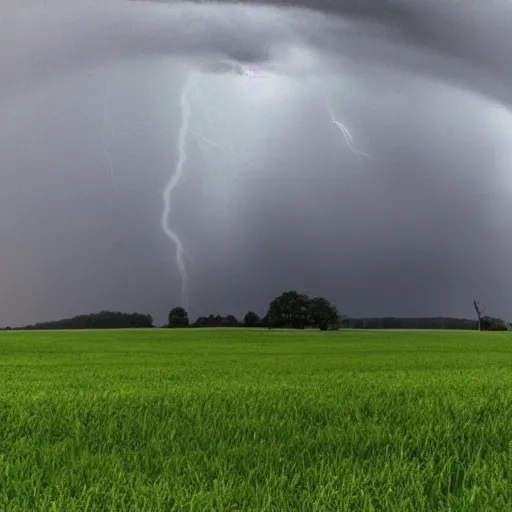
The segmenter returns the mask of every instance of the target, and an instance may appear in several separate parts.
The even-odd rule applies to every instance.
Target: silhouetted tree
[[[253,311],[249,311],[244,317],[243,323],[244,322],[245,327],[256,327],[261,324],[261,320],[259,316],[255,313]]]
[[[168,319],[168,326],[172,328],[176,328],[189,327],[189,319],[187,311],[182,307],[176,307],[169,312]]]
[[[240,325],[239,321],[237,319],[234,315],[230,314],[229,313],[222,321],[222,325],[226,327],[239,327]]]
[[[325,331],[331,328],[339,326],[339,314],[337,310],[327,299],[321,297],[317,297],[309,300],[309,318],[312,326],[316,327],[323,331]]]
[[[309,309],[309,300],[307,296],[292,290],[282,294],[270,303],[267,315],[269,323],[281,327],[288,327],[298,329],[302,329],[307,325]]]

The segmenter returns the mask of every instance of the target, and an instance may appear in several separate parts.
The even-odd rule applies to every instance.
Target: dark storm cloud
[[[116,62],[127,59],[162,56],[183,57],[199,66],[228,60],[242,62],[265,62],[271,60],[273,47],[287,37],[270,22],[265,15],[252,17],[238,9],[233,12],[226,7],[217,12],[214,6],[201,6],[179,2],[168,8],[114,0],[101,6],[92,6],[86,2],[69,2],[51,1],[43,5],[35,3],[20,6],[13,2],[7,9],[1,25],[0,40],[0,67],[2,74],[0,93],[6,95],[37,87],[41,81],[56,80],[64,73]]]
[[[261,164],[257,170],[241,158],[233,162],[220,149],[196,137],[189,137],[186,176],[173,198],[172,223],[188,249],[192,314],[262,312],[273,295],[290,288],[330,297],[342,310],[354,315],[471,315],[471,299],[480,298],[491,304],[494,313],[509,318],[512,214],[506,176],[512,159],[506,150],[511,121],[492,101],[512,104],[510,5],[505,2],[353,0],[316,0],[197,3],[114,0],[100,3],[86,0],[10,2],[0,18],[0,154],[0,234],[4,243],[0,267],[0,322],[17,324],[104,309],[151,312],[160,323],[178,299],[180,283],[171,245],[160,230],[161,191],[176,159],[175,141],[180,121],[179,94],[188,69],[204,69],[192,107],[193,128]],[[319,94],[324,85],[335,112],[353,131],[354,144],[376,157],[360,161],[348,149],[342,134],[332,123]],[[270,68],[280,76],[245,82],[244,64]],[[113,200],[102,135],[107,141],[118,191]],[[210,130],[205,108],[212,108],[216,131]],[[101,133],[108,105],[108,134]],[[280,77],[294,75],[284,86]]]
[[[420,1],[392,0],[291,0],[284,2],[277,0],[238,0],[237,5],[265,5],[289,9],[300,8],[323,13],[355,22],[349,27],[325,20],[316,20],[308,27],[297,27],[299,36],[325,51],[389,65],[410,68],[417,72],[433,75],[455,82],[460,86],[471,88],[507,104],[512,103],[510,88],[512,80],[512,60],[509,55],[512,44],[512,32],[509,27],[512,16],[512,6],[503,0],[494,2],[425,0]],[[153,2],[172,5],[169,0],[130,0],[137,2]],[[396,46],[391,49],[382,46],[383,41]],[[219,4],[236,4],[228,0],[220,0]],[[404,47],[410,47],[417,52],[403,51]]]
[[[480,68],[498,72],[505,66],[510,74],[511,66],[508,56],[512,41],[512,36],[509,25],[512,14],[512,6],[504,1],[487,2],[426,0],[422,1],[398,0],[289,0],[285,2],[277,0],[238,0],[236,4],[257,5],[270,5],[292,9],[296,7],[304,8],[346,18],[373,26],[375,33],[399,44],[409,44],[423,48],[427,48],[448,56],[468,61]],[[372,36],[372,27],[366,26],[364,31],[358,31],[362,39]],[[235,3],[228,0],[220,0],[220,3]],[[153,0],[131,0],[135,1],[155,1]],[[382,28],[389,30],[383,33]]]
[[[128,0],[108,3],[102,8],[79,2],[49,4],[22,9],[10,7],[14,14],[9,15],[8,8],[0,40],[0,66],[7,70],[0,86],[17,88],[22,80],[26,83],[69,68],[148,55],[181,55],[209,62],[226,58],[241,62],[264,62],[274,60],[281,44],[307,43],[333,57],[346,56],[360,63],[368,62],[385,66],[395,66],[456,83],[460,87],[469,88],[507,104],[511,104],[512,61],[509,57],[512,39],[509,21],[512,17],[512,6],[504,1],[488,2],[427,0],[423,1],[373,0],[292,0],[286,3],[270,0],[231,2],[224,0],[211,4],[206,2],[186,3],[175,1]],[[280,7],[274,15],[270,12],[244,11],[244,7],[251,8],[255,6]]]
[[[358,22],[349,26],[340,26],[336,22],[325,23],[303,36],[313,44],[327,52],[342,54],[365,61],[400,67],[453,82],[460,87],[472,89],[508,105],[512,104],[512,60],[509,55],[512,44],[512,32],[509,27],[512,16],[512,5],[504,1],[493,2],[428,0],[420,1],[388,0],[292,0],[286,5],[302,7]],[[258,0],[247,3],[280,5],[284,3],[271,0]]]

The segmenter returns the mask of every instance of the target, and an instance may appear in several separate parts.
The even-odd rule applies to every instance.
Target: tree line
[[[457,330],[478,330],[478,321],[469,319],[446,317],[409,317],[405,318],[395,317],[376,317],[374,318],[343,318],[342,327],[353,329],[415,329],[448,330],[452,329]],[[483,317],[482,320],[481,330],[508,330],[509,326],[502,320],[498,318],[487,317]]]
[[[508,324],[499,318],[487,316],[480,318],[480,323],[474,320],[445,317],[419,318],[380,317],[374,318],[350,318],[340,313],[327,299],[320,297],[310,298],[293,290],[282,294],[270,303],[266,314],[262,317],[252,311],[248,312],[240,323],[234,315],[211,315],[207,317],[200,317],[193,323],[189,321],[188,313],[181,306],[170,310],[167,327],[230,327],[291,328],[300,329],[308,327],[317,328],[323,330],[343,328],[360,329],[443,329],[501,331],[512,329],[512,324]]]
[[[56,321],[42,322],[24,327],[28,330],[36,330],[81,329],[85,330],[90,329],[108,329],[131,328],[149,328],[153,327],[153,319],[151,315],[147,314],[134,313],[130,314],[118,312],[102,311],[101,312],[87,315],[81,315],[66,319]]]
[[[262,317],[253,311],[248,311],[240,321],[235,315],[229,314],[225,316],[214,314],[199,317],[192,323],[187,312],[183,307],[174,307],[169,313],[165,327],[173,328],[236,327],[259,328],[286,328],[295,329],[316,328],[324,331],[342,328],[361,329],[458,329],[496,331],[511,329],[511,326],[500,319],[488,316],[481,316],[478,322],[474,320],[441,317],[431,318],[350,318],[340,313],[328,299],[321,297],[310,297],[293,290],[281,294],[269,303],[266,312]],[[149,314],[103,311],[99,313],[77,316],[62,320],[38,323],[21,328],[31,330],[88,329],[154,328],[153,317]]]
[[[317,328],[321,330],[338,329],[341,325],[342,317],[335,306],[328,300],[322,297],[311,298],[296,291],[288,291],[275,298],[269,305],[267,313],[262,317],[250,310],[243,318],[243,322],[239,322],[234,315],[228,315],[224,317],[220,315],[211,315],[207,317],[200,317],[192,324],[189,319],[188,312],[182,307],[173,308],[169,313],[167,327],[173,328],[196,327],[254,327],[305,329],[306,327]]]

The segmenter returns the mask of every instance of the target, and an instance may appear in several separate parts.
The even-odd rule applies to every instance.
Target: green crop
[[[228,512],[273,511],[277,512],[350,511],[512,511],[512,333],[488,333],[449,331],[379,331],[301,332],[233,329],[187,330],[158,329],[148,330],[69,332],[7,332],[0,334],[0,511],[217,511]]]

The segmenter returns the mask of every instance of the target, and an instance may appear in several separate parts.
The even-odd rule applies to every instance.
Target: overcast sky
[[[186,160],[182,178],[172,190],[168,223],[186,250],[187,305],[192,316],[214,313],[243,315],[249,308],[263,314],[270,299],[289,289],[327,297],[350,316],[473,316],[472,299],[484,300],[490,314],[512,320],[512,57],[512,5],[507,0],[321,0],[220,2],[49,0],[4,0],[0,17],[0,325],[18,325],[107,309],[151,313],[162,324],[169,309],[181,303],[182,280],[176,260],[176,246],[161,228],[164,188],[176,171],[180,155],[180,127]],[[190,84],[186,104],[180,103],[185,85]]]

